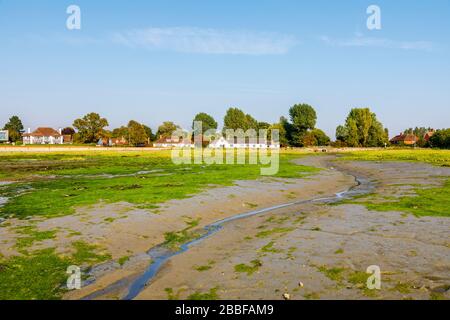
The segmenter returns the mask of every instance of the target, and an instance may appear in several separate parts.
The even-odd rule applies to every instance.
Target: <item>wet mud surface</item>
[[[447,218],[431,217],[417,217],[399,212],[373,212],[360,205],[332,205],[320,203],[302,203],[295,206],[282,208],[261,216],[253,216],[244,220],[232,221],[215,235],[180,255],[173,257],[136,298],[145,299],[187,298],[194,293],[207,293],[213,290],[220,299],[281,299],[287,293],[291,299],[412,299],[449,298],[450,277],[450,246],[449,231],[450,223]],[[368,178],[374,184],[374,194],[404,195],[411,191],[406,185],[437,186],[450,174],[448,169],[413,163],[335,162],[332,169]],[[380,266],[382,285],[381,290],[367,290],[365,282],[365,270],[372,265]]]
[[[231,187],[214,188],[188,199],[170,201],[156,210],[139,209],[127,203],[110,205],[102,204],[78,209],[75,215],[32,221],[8,221],[9,227],[2,227],[0,251],[5,257],[16,254],[14,244],[17,239],[15,229],[23,224],[33,223],[40,230],[58,230],[57,236],[53,239],[38,243],[34,249],[56,247],[58,252],[65,252],[72,241],[82,240],[106,249],[112,256],[113,260],[95,267],[88,272],[83,288],[66,294],[65,299],[183,299],[204,294],[220,299],[282,299],[286,293],[292,299],[414,299],[449,298],[450,272],[450,219],[442,217],[418,217],[402,212],[388,212],[368,211],[364,205],[335,203],[338,197],[371,194],[374,198],[414,196],[414,188],[441,186],[450,176],[450,169],[418,163],[392,162],[358,162],[336,161],[335,156],[314,156],[298,160],[300,164],[322,167],[320,173],[301,179],[278,179],[268,178],[258,181],[242,181]],[[177,249],[160,246],[165,242],[167,233],[181,230],[194,221],[199,236],[189,240]],[[367,290],[365,284],[365,270],[372,265],[380,266],[382,278],[382,290]],[[128,257],[124,263],[117,262],[124,256]]]

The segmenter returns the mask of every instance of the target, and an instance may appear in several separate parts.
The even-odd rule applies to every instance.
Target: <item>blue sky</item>
[[[0,121],[2,126],[12,114],[20,115],[26,127],[48,126],[61,127],[71,125],[74,119],[94,110],[109,119],[110,127],[117,127],[135,119],[156,128],[162,121],[171,120],[187,128],[196,112],[209,112],[221,123],[227,107],[239,107],[261,121],[276,122],[281,115],[287,115],[289,107],[296,103],[309,103],[317,109],[318,125],[333,137],[336,126],[343,122],[351,107],[370,107],[393,134],[412,126],[450,127],[450,0],[419,1],[335,0],[323,1],[276,0],[218,1],[209,0],[109,1],[91,0],[43,1],[0,0]],[[371,3],[381,7],[382,29],[370,31],[366,26],[366,9]],[[81,30],[66,29],[66,7],[76,3],[81,9]]]

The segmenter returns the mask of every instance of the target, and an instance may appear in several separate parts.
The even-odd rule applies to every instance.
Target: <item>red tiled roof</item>
[[[419,140],[418,137],[413,134],[409,134],[405,136],[403,142],[406,144],[413,144],[417,142]]]
[[[433,136],[435,132],[434,131],[430,131],[426,133],[424,137],[424,140],[428,142],[432,136]]]
[[[47,136],[60,137],[61,135],[59,132],[51,128],[45,127],[39,127],[41,128],[37,128],[36,130],[29,134],[28,133],[23,135],[24,136],[31,136],[40,137]]]
[[[404,140],[404,136],[405,135],[401,134],[396,136],[390,140],[391,143],[400,142]]]
[[[407,144],[411,145],[416,143],[419,139],[418,137],[413,134],[401,134],[396,136],[389,141],[392,143],[397,143],[404,142],[402,143]]]

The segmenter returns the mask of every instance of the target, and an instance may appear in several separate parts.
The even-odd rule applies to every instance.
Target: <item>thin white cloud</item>
[[[413,50],[432,51],[434,47],[432,42],[424,41],[397,41],[389,39],[384,38],[366,37],[359,34],[354,37],[349,39],[332,39],[326,36],[322,36],[320,39],[325,43],[332,46],[345,47],[363,47],[386,48],[390,49]]]
[[[274,33],[264,33],[245,31],[225,31],[214,29],[208,29],[185,27],[175,27],[171,28],[152,28],[132,30],[124,32],[118,32],[113,35],[113,41],[120,44],[132,47],[141,47],[154,50],[172,51],[185,53],[214,54],[253,55],[277,55],[286,53],[298,43],[293,36]]]

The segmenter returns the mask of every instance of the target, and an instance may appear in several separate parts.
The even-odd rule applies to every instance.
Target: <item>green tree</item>
[[[123,137],[123,138],[128,139],[129,131],[128,132],[128,127],[124,126],[121,126],[121,127],[113,129],[112,134],[112,138],[119,138],[119,139]]]
[[[309,131],[308,131],[303,135],[302,140],[302,145],[306,147],[313,146],[326,146],[330,144],[330,139],[325,133],[325,132],[319,129],[314,129]]]
[[[434,148],[441,148],[450,149],[450,128],[448,129],[437,130],[430,139],[430,145]]]
[[[294,129],[293,125],[288,121],[288,119],[282,116],[281,118],[280,116],[280,125],[283,127],[285,135],[286,141],[286,145],[293,145],[292,143],[293,139]],[[280,141],[281,139],[281,134],[280,136]]]
[[[346,139],[348,139],[344,142],[350,147],[356,147],[360,146],[359,143],[359,136],[357,124],[355,119],[349,118],[346,121],[346,130],[347,134]]]
[[[330,139],[326,134],[325,132],[319,129],[314,129],[311,132],[314,137],[315,137],[318,146],[327,146],[329,145],[331,140]]]
[[[314,129],[316,124],[317,118],[316,112],[313,107],[307,104],[296,104],[290,108],[289,112],[291,120],[295,130],[299,132],[304,132]]]
[[[263,130],[267,130],[272,126],[269,123],[265,122],[258,122],[258,128],[256,129],[261,130],[261,129]]]
[[[196,132],[193,134],[200,134],[202,135],[207,131],[212,129],[217,130],[218,126],[218,124],[213,117],[205,113],[198,113],[194,118],[192,125],[192,129],[194,129],[194,122],[202,122],[202,132]]]
[[[252,115],[246,114],[246,126],[245,130],[251,129],[258,130],[259,125],[258,121],[251,116]]]
[[[248,114],[246,114],[241,110],[237,108],[229,108],[224,118],[224,126],[223,130],[224,134],[227,129],[239,130],[240,129],[246,131],[249,129],[253,129],[257,131],[259,127],[258,121]]]
[[[130,120],[128,124],[128,142],[130,145],[137,146],[147,143],[148,139],[148,137],[145,129],[143,125],[137,122],[138,121]]]
[[[305,147],[316,146],[318,145],[318,142],[315,136],[312,132],[313,131],[308,131],[303,134],[301,138],[301,145]]]
[[[156,140],[155,139],[155,135],[154,137],[152,130],[149,126],[143,125],[145,131],[148,138],[152,141]]]
[[[268,131],[268,141],[271,142],[272,138],[272,130],[278,130],[279,136],[279,143],[281,147],[285,147],[288,146],[288,140],[286,134],[286,130],[284,124],[280,122],[281,123],[278,123],[271,125]]]
[[[378,121],[374,113],[372,113],[372,124],[369,130],[369,133],[367,142],[366,146],[371,147],[380,147],[386,145],[389,141],[389,137],[387,129],[384,129],[382,124]]]
[[[347,119],[351,119],[355,121],[358,133],[357,138],[358,136],[358,145],[363,146],[368,146],[369,132],[372,125],[372,120],[373,120],[371,112],[368,108],[355,108],[351,110],[349,115]]]
[[[22,122],[18,116],[13,116],[9,119],[8,123],[5,124],[4,129],[4,130],[8,130],[9,134],[9,140],[12,142],[16,142],[21,140],[21,132],[24,128]]]
[[[269,123],[263,122],[258,122],[257,124],[257,128],[255,130],[257,131],[258,137],[259,135],[259,130],[267,130],[267,133],[266,138],[269,143],[271,140],[271,130],[270,132],[271,125]]]
[[[384,129],[382,124],[377,119],[375,114],[371,112],[369,108],[352,108],[346,119],[345,126],[338,126],[336,130],[336,139],[343,142],[350,147],[373,147],[384,146],[384,144],[388,142],[388,131]]]
[[[168,121],[165,122],[163,122],[163,124],[158,127],[157,136],[158,140],[161,137],[171,137],[172,133],[181,127],[178,126],[172,122]]]
[[[231,129],[235,130],[240,129],[247,130],[248,124],[247,126],[248,120],[246,114],[241,110],[237,108],[229,108],[224,118],[224,133],[226,129]]]
[[[64,135],[68,135],[73,136],[75,134],[75,130],[71,127],[67,127],[63,129],[62,129],[61,133]]]
[[[105,136],[105,130],[104,128],[108,126],[108,122],[106,118],[101,118],[99,114],[95,113],[89,113],[80,119],[76,119],[72,126],[78,130],[78,138],[80,142],[87,143],[95,143],[101,138]]]
[[[290,108],[289,113],[292,124],[292,131],[290,135],[291,139],[290,141],[292,145],[297,146],[304,146],[304,139],[308,144],[312,142],[312,138],[311,140],[310,137],[305,137],[306,133],[310,130],[314,129],[316,124],[317,118],[316,112],[313,107],[307,104],[296,104]]]
[[[345,142],[347,139],[348,134],[347,131],[346,127],[339,125],[336,129],[336,140],[338,141]]]

